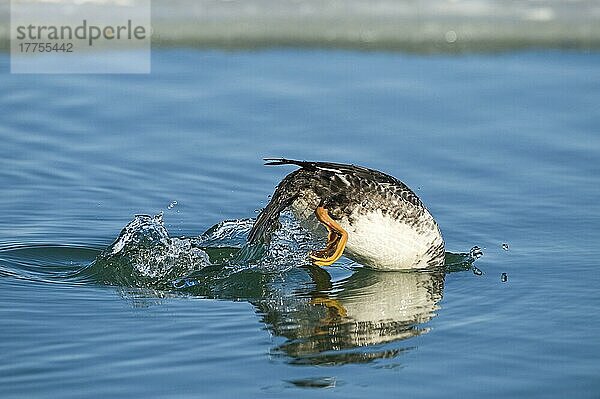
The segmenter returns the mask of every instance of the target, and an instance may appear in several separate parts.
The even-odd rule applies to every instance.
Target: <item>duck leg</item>
[[[330,217],[328,211],[320,205],[315,211],[316,216],[319,221],[324,224],[328,231],[328,239],[325,249],[314,251],[309,255],[315,265],[322,266],[327,266],[332,264],[340,258],[347,242],[348,234],[339,224]]]

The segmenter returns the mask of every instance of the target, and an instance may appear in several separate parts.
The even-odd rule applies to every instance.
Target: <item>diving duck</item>
[[[282,211],[289,208],[302,225],[315,232],[324,231],[320,224],[327,229],[327,242],[324,248],[309,255],[315,265],[322,266],[332,265],[343,255],[366,266],[383,270],[419,269],[443,266],[445,257],[444,242],[438,225],[428,210],[414,192],[398,179],[379,171],[359,166],[337,163],[300,161],[281,158],[267,158],[265,165],[297,165],[299,169],[287,175],[278,185],[269,203],[259,214],[248,236],[249,244],[268,243],[274,230],[279,226],[279,216]]]

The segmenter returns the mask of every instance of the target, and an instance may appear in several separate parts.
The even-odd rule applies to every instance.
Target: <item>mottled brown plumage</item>
[[[348,232],[348,242],[344,254],[352,259],[369,266],[382,269],[403,269],[442,266],[444,259],[444,243],[437,224],[422,202],[412,190],[399,180],[382,172],[359,166],[325,162],[312,162],[283,159],[268,159],[267,165],[281,165],[292,164],[302,167],[285,177],[277,187],[270,202],[259,215],[249,235],[249,243],[269,242],[272,232],[277,228],[280,212],[290,207],[298,219],[310,226],[317,226],[313,216],[316,208],[320,206],[328,210],[330,216]]]

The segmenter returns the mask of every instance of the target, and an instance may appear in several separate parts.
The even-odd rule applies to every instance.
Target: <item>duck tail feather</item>
[[[314,169],[315,165],[314,162],[295,160],[284,158],[264,158],[265,165],[269,166],[284,165],[296,165],[305,168],[310,169]]]

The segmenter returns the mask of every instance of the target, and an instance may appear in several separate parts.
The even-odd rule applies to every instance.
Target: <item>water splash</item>
[[[254,219],[227,220],[219,223],[209,229],[196,240],[196,244],[208,251],[215,248],[238,248],[237,252],[230,254],[230,258],[226,262],[228,267],[247,268],[256,268],[265,272],[283,272],[293,267],[311,264],[307,258],[310,251],[319,248],[322,244],[295,219],[290,212],[283,212],[280,219],[280,228],[274,232],[271,241],[267,246],[247,244],[247,237],[254,223]]]
[[[459,253],[445,252],[445,272],[449,273],[472,270],[475,262],[478,258],[471,251],[468,253]]]
[[[308,255],[311,251],[318,249],[323,246],[323,241],[301,226],[297,219],[289,212],[284,212],[280,219],[281,227],[274,232],[272,239],[262,256],[256,264],[261,268],[267,270],[288,269],[292,267],[311,265],[311,261],[309,260]]]
[[[271,242],[266,248],[261,248],[260,256],[246,245],[247,236],[253,224],[254,219],[227,220],[214,225],[199,237],[191,238],[175,238],[170,236],[163,222],[162,214],[154,216],[138,215],[123,228],[118,238],[100,254],[86,272],[92,274],[97,281],[108,284],[135,287],[188,290],[194,286],[206,284],[208,277],[212,282],[227,278],[233,274],[245,270],[253,270],[263,273],[283,273],[294,267],[309,264],[307,253],[321,245],[289,214],[284,214],[281,219],[281,228],[275,233]]]
[[[154,216],[144,215],[136,215],[134,219],[123,228],[118,238],[96,258],[89,271],[94,274],[102,281],[110,284],[114,283],[132,286],[163,286],[173,279],[211,265],[209,259],[205,251],[195,246],[192,240],[181,238],[171,238],[163,223],[162,214]]]
[[[475,246],[471,248],[469,254],[473,259],[477,259],[481,257],[484,254],[482,249],[478,246]]]
[[[247,236],[253,225],[254,219],[246,218],[248,219],[226,220],[221,222],[213,226],[196,239],[196,244],[205,247],[217,248],[234,247],[240,248],[245,244]]]

